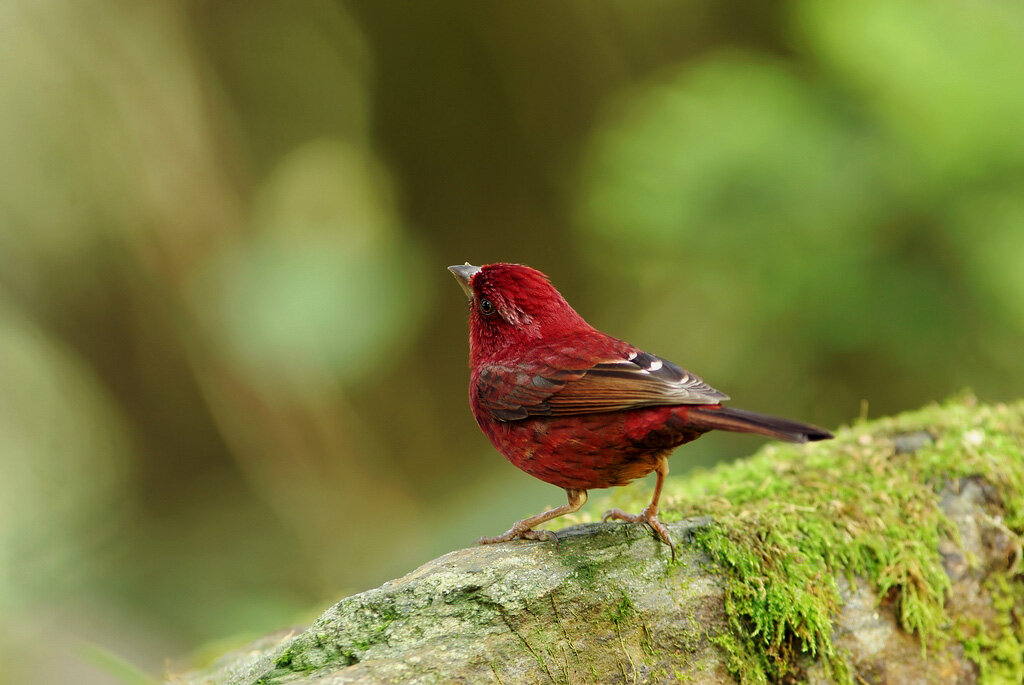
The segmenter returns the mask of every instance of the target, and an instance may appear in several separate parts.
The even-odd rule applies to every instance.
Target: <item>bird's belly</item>
[[[686,425],[684,407],[654,407],[623,412],[557,417],[540,417],[511,422],[482,424],[485,432],[499,452],[520,469],[541,480],[563,488],[582,489],[602,488],[626,484],[653,471],[662,455],[673,448],[700,436],[702,432]]]

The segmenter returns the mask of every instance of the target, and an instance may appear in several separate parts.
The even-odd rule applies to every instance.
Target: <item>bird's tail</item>
[[[733,408],[717,406],[719,407],[689,407],[687,413],[687,419],[692,425],[702,428],[757,434],[797,443],[829,439],[833,437],[831,433],[813,425],[773,416]]]

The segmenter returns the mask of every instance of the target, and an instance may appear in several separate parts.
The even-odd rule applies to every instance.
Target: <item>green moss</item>
[[[725,600],[731,631],[713,638],[729,657],[731,670],[745,683],[797,677],[802,654],[821,658],[837,681],[850,681],[849,666],[832,644],[832,620],[841,602],[836,577],[855,575],[866,579],[878,596],[893,600],[901,627],[918,635],[924,650],[943,648],[949,623],[944,603],[950,586],[938,549],[942,538],[956,539],[956,530],[940,510],[938,493],[949,481],[978,475],[995,487],[1005,527],[1017,535],[1024,533],[1024,404],[981,406],[967,396],[948,403],[842,430],[833,441],[811,445],[768,445],[750,459],[668,481],[662,501],[665,521],[710,514],[716,524],[696,533],[694,540],[726,572]],[[983,679],[1000,683],[1000,674],[1020,672],[1022,636],[1019,625],[986,625],[964,626],[966,653],[981,666]],[[613,496],[613,504],[627,508],[643,507],[648,490],[632,488]],[[1004,597],[1022,607],[1022,579],[1006,576]]]
[[[956,627],[957,637],[964,646],[966,656],[979,665],[980,680],[991,683],[1018,683],[1024,670],[1024,620],[1024,583],[1009,573],[998,573],[988,578],[984,586],[992,598],[992,604],[996,612],[992,620],[986,622],[976,617],[963,617]]]
[[[636,610],[632,602],[625,593],[620,591],[619,599],[608,606],[604,613],[604,618],[613,624],[618,625],[630,619],[636,614]]]
[[[726,664],[728,668],[737,678],[742,685],[766,685],[767,681],[766,671],[761,662],[761,655],[754,650],[750,641],[742,639],[734,632],[724,632],[711,637],[711,641],[722,649],[726,657]]]
[[[588,589],[594,587],[595,581],[602,573],[604,568],[602,563],[580,552],[569,552],[562,557],[562,562],[568,564],[572,569],[573,579],[583,587]]]
[[[276,668],[283,669],[291,669],[294,659],[294,649],[288,648],[276,659],[274,664]]]

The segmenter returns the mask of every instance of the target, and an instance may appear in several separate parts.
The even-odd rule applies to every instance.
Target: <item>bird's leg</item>
[[[492,537],[483,537],[477,540],[477,544],[491,544],[505,542],[520,538],[525,539],[539,540],[556,539],[554,533],[547,531],[534,531],[534,527],[562,515],[574,512],[581,508],[587,499],[587,490],[575,489],[566,489],[568,500],[566,504],[519,521],[503,534]]]
[[[640,514],[629,514],[617,508],[610,509],[603,514],[602,521],[612,519],[635,523],[640,522],[646,523],[663,542],[671,548],[674,559],[674,547],[666,527],[657,518],[659,501],[665,477],[669,474],[668,459],[667,455],[660,458],[656,469],[657,479],[652,499],[649,505]]]

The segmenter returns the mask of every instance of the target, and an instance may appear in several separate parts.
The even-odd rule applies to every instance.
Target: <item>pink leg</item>
[[[581,508],[587,499],[587,490],[571,489],[566,489],[568,502],[560,507],[535,515],[517,522],[507,531],[499,536],[489,537],[482,537],[476,541],[480,544],[491,544],[505,542],[515,539],[523,539],[544,540],[554,538],[554,534],[549,531],[533,531],[533,527],[563,515],[574,512]]]
[[[635,523],[646,523],[661,540],[672,549],[674,558],[674,548],[667,529],[657,518],[659,501],[664,481],[669,472],[667,455],[661,458],[656,469],[657,479],[651,503],[639,514],[629,514],[617,508],[606,511],[601,519],[605,521],[612,519]]]

